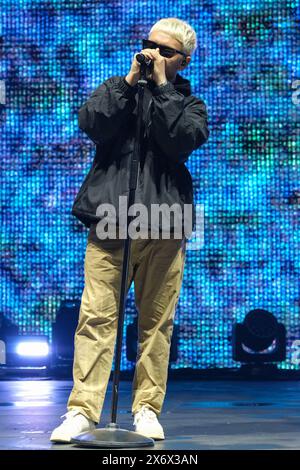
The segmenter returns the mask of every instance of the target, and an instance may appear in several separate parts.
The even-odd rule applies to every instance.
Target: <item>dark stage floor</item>
[[[256,381],[178,381],[168,380],[168,391],[160,421],[165,428],[166,441],[157,441],[154,447],[146,448],[150,450],[170,449],[174,450],[257,449],[300,449],[300,382],[296,381]],[[71,445],[52,445],[49,441],[50,432],[60,422],[59,417],[66,412],[65,407],[66,401],[71,388],[71,381],[37,380],[0,381],[0,449],[73,450],[84,450]],[[118,423],[123,428],[133,430],[130,407],[131,389],[131,381],[122,381],[120,385]],[[111,381],[101,420],[101,427],[106,425],[110,418]]]

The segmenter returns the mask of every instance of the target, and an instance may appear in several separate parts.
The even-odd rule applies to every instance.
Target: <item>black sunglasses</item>
[[[142,42],[143,49],[150,48],[150,49],[154,49],[159,48],[159,50],[160,54],[164,57],[169,58],[173,57],[177,52],[185,57],[188,55],[181,51],[166,46],[160,45],[155,42],[151,41],[147,39],[143,39]]]

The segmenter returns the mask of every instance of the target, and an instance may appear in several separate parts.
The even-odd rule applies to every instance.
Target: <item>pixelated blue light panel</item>
[[[288,0],[227,1],[73,1],[1,0],[0,50],[1,188],[1,314],[19,325],[20,332],[52,335],[52,325],[61,302],[67,298],[81,298],[84,282],[84,259],[88,230],[71,215],[71,207],[78,190],[92,163],[96,147],[78,127],[77,111],[92,91],[111,75],[127,75],[134,53],[141,50],[141,40],[159,18],[174,16],[188,21],[196,30],[199,44],[191,63],[182,75],[191,80],[193,94],[204,99],[208,107],[210,134],[209,142],[193,153],[187,164],[194,179],[195,202],[205,206],[205,241],[202,250],[188,251],[182,288],[175,321],[180,327],[179,358],[172,368],[205,368],[238,366],[232,361],[231,335],[232,324],[243,319],[252,308],[267,308],[286,326],[288,333],[287,359],[280,367],[292,369],[298,367],[293,358],[293,341],[300,339],[299,292],[300,257],[299,84],[300,2]],[[128,299],[124,332],[136,313],[132,287]],[[126,358],[124,341],[121,369],[131,369],[133,365]]]

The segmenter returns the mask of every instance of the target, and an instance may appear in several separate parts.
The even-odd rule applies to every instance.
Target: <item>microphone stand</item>
[[[119,300],[118,322],[115,357],[115,365],[113,377],[112,407],[111,410],[111,422],[104,428],[97,428],[93,431],[81,433],[70,441],[82,447],[124,448],[154,446],[154,440],[136,432],[123,429],[117,424],[117,412],[122,344],[125,307],[127,294],[128,272],[131,244],[131,239],[128,233],[128,228],[133,216],[129,216],[127,211],[126,220],[126,236],[124,246],[121,285]],[[138,93],[137,122],[133,154],[131,161],[129,183],[129,191],[128,208],[135,203],[135,191],[137,186],[139,171],[141,134],[143,107],[144,90],[148,83],[146,78],[147,70],[147,64],[144,60],[140,66],[140,78],[138,82]]]

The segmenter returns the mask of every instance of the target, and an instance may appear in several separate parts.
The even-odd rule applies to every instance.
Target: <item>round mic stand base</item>
[[[73,438],[71,442],[81,447],[116,448],[128,448],[143,447],[154,446],[154,440],[136,432],[120,428],[119,426],[114,423],[110,423],[104,429],[95,429],[94,431],[82,433]]]
[[[132,217],[129,217],[127,212],[126,219],[126,235],[124,246],[121,284],[119,300],[118,319],[116,347],[115,364],[113,379],[111,422],[104,428],[82,433],[72,439],[71,442],[82,447],[126,448],[131,447],[141,447],[154,446],[154,440],[135,432],[120,428],[116,422],[120,370],[122,347],[123,328],[125,308],[127,293],[128,268],[130,255],[131,241],[128,230]],[[131,162],[129,184],[129,196],[128,209],[134,204],[135,198],[135,192],[137,185],[139,175],[140,149],[140,144],[142,124],[144,89],[148,82],[146,78],[147,74],[146,64],[142,63],[140,67],[140,78],[138,82],[138,95],[137,122],[134,149]]]

